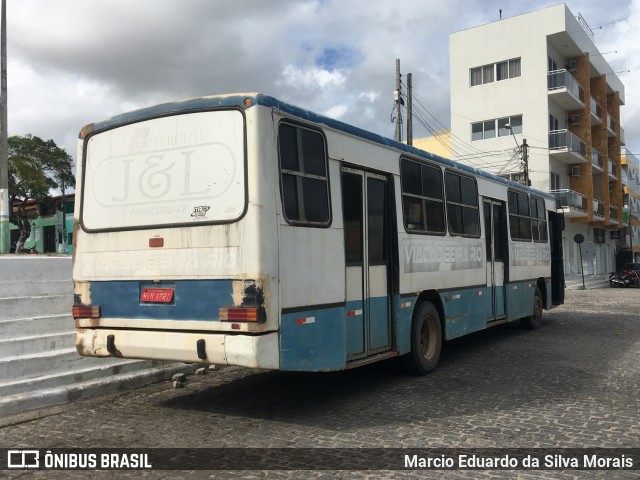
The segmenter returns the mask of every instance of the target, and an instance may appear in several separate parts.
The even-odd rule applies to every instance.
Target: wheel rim
[[[436,333],[435,326],[429,317],[425,317],[424,321],[422,323],[420,331],[420,350],[422,354],[425,359],[430,360],[435,355],[436,347]]]

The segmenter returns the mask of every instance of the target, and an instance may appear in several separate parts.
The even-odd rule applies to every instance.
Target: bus
[[[542,312],[564,302],[561,232],[564,225],[553,196],[257,93],[206,96],[138,110],[85,126],[79,136],[73,258],[74,306],[77,350],[81,355],[161,360],[291,371],[337,371],[396,357],[412,372],[425,375],[436,367],[445,341],[517,319],[529,330],[540,327]]]

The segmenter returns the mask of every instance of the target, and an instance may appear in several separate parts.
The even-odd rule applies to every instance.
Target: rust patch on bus
[[[95,356],[95,344],[97,332],[93,333],[91,341],[91,344],[87,344],[86,341],[87,329],[77,329],[76,334],[76,340],[75,344],[77,353],[82,356]]]

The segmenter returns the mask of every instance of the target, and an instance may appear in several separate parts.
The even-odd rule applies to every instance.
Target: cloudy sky
[[[9,135],[33,134],[53,140],[75,157],[77,133],[85,124],[140,107],[207,94],[258,91],[390,137],[395,133],[391,118],[395,80],[395,59],[400,58],[403,73],[413,73],[414,95],[444,127],[450,123],[448,34],[499,19],[499,8],[505,18],[559,3],[558,1],[480,0],[63,0],[7,0]],[[640,0],[576,0],[567,4],[574,14],[580,13],[594,29],[596,44],[601,52],[618,51],[605,57],[617,72],[626,87],[626,105],[621,109],[628,147],[640,155]],[[426,136],[428,131],[415,124],[414,137]]]

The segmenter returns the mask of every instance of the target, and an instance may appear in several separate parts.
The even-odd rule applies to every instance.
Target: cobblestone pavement
[[[519,448],[560,447],[640,447],[640,289],[605,289],[567,292],[566,305],[545,313],[543,326],[537,331],[521,330],[517,323],[501,326],[447,343],[438,369],[426,378],[406,375],[391,362],[338,373],[308,374],[258,371],[231,367],[189,379],[184,389],[173,389],[169,382],[44,410],[36,420],[25,416],[0,420],[0,445],[7,448],[124,447],[310,447],[369,448],[480,447]],[[640,478],[639,471],[409,471],[174,471],[88,472],[68,471],[0,472],[12,478],[248,478],[252,479],[351,478]]]

